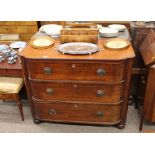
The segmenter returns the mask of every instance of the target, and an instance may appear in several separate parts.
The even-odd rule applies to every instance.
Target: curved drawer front
[[[97,102],[105,102],[109,103],[114,102],[119,102],[123,97],[123,84],[107,85],[109,84],[91,84],[71,83],[65,83],[41,82],[43,83],[37,82],[32,82],[31,80],[32,93],[33,97],[37,99],[44,100],[51,100],[78,101]]]
[[[44,120],[52,121],[73,122],[93,123],[102,124],[114,124],[119,122],[120,120],[120,116],[121,108],[120,104],[116,105],[112,105],[92,104],[94,105],[90,104],[63,103],[58,102],[42,103],[34,102],[36,114],[37,118]]]
[[[32,79],[54,80],[74,80],[93,81],[102,81],[115,82],[119,82],[123,80],[124,79],[124,75],[125,65],[123,62],[119,62],[115,64],[105,63],[85,63],[67,62],[59,61],[62,63],[55,63],[51,60],[49,61],[30,61],[28,62],[29,76]]]

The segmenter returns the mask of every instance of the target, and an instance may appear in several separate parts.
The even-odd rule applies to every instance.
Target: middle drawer
[[[31,81],[32,92],[32,96],[37,99],[44,100],[55,100],[74,101],[79,101],[98,102],[105,102],[109,103],[114,102],[119,102],[123,97],[123,90],[124,84],[109,84],[83,83],[72,82],[72,83],[51,82],[37,82]]]

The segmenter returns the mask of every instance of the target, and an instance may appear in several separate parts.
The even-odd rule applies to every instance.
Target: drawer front
[[[114,124],[119,122],[120,120],[120,116],[121,106],[119,105],[114,105],[116,106],[97,104],[93,105],[89,104],[82,104],[64,103],[55,102],[47,103],[42,103],[34,102],[36,115],[37,117],[38,118],[42,120],[57,121],[72,122],[76,122],[95,123],[103,124],[105,123],[110,124]]]
[[[70,63],[66,62],[58,63],[52,63],[52,59],[51,61],[30,61],[28,62],[29,76],[31,79],[35,79],[54,80],[75,80],[92,81],[96,81],[94,80],[101,81],[116,82],[120,82],[124,77],[125,64],[121,62],[116,64],[89,63],[78,63],[74,62]]]
[[[114,102],[119,102],[123,97],[123,89],[124,85],[122,84],[109,85],[107,84],[91,84],[71,83],[62,83],[56,82],[58,83],[50,82],[41,82],[43,83],[36,82],[32,82],[31,80],[31,85],[33,97],[37,99],[44,100],[51,100],[78,101],[97,102],[105,102],[109,103]]]
[[[23,77],[22,70],[23,69],[0,69],[0,76],[4,76],[15,77]]]

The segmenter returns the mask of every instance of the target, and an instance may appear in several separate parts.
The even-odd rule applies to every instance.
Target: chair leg
[[[139,131],[142,131],[144,120],[144,108],[142,106],[142,111],[140,123],[139,127]]]
[[[22,120],[23,121],[24,121],[24,117],[22,105],[21,101],[18,101],[18,104],[17,102],[19,110]]]
[[[21,101],[18,95],[17,97],[17,105],[22,119],[22,121],[24,121],[24,117],[22,105]]]
[[[142,114],[141,119],[139,129],[139,131],[141,131],[143,127],[144,117]]]

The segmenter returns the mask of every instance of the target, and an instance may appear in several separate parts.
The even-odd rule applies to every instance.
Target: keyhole
[[[79,106],[76,104],[73,106],[76,108]]]
[[[76,67],[75,64],[72,64],[72,68],[75,68]]]
[[[74,84],[73,87],[76,88],[77,86],[77,84]]]

